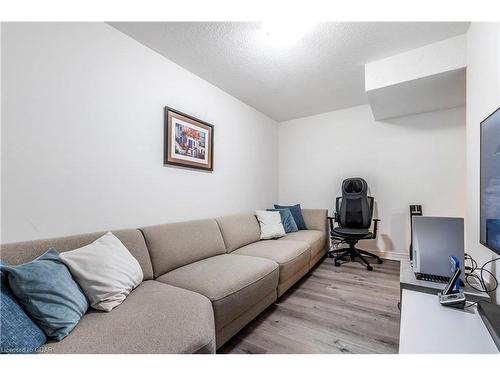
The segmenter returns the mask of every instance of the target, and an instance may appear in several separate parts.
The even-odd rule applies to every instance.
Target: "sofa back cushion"
[[[307,228],[311,230],[317,230],[323,232],[328,236],[329,234],[328,211],[327,209],[303,209],[302,207],[301,211]]]
[[[1,259],[12,265],[17,265],[31,261],[43,254],[50,248],[54,248],[59,252],[64,252],[72,250],[88,245],[106,233],[107,232],[99,232],[86,234],[55,238],[21,242],[1,245]],[[149,254],[142,233],[136,229],[128,229],[124,230],[111,231],[123,244],[139,263],[143,272],[144,280],[152,279],[153,275],[153,270]]]
[[[214,219],[207,219],[203,220],[198,220],[145,227],[140,229],[143,233],[150,253],[155,278],[160,276],[172,270],[203,259],[225,253],[224,241],[217,223]]]
[[[216,219],[222,233],[227,253],[229,253],[239,248],[258,241],[260,240],[260,227],[257,219],[253,213],[247,213],[243,214],[240,214],[220,217]]]

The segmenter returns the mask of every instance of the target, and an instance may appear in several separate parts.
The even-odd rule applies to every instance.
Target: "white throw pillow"
[[[281,214],[277,211],[272,211],[256,210],[255,213],[256,216],[260,225],[260,239],[270,239],[282,237],[286,234],[283,225],[281,221]]]
[[[60,254],[60,259],[69,269],[74,279],[80,286],[93,308],[106,311],[110,311],[125,300],[128,294],[143,281],[143,272],[138,262],[116,236],[109,232],[87,246]]]

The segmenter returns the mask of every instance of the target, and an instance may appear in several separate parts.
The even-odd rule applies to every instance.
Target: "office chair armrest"
[[[330,232],[332,232],[334,228],[334,223],[336,220],[336,214],[335,212],[334,217],[328,216],[329,225],[330,229]]]
[[[373,233],[373,237],[371,238],[375,239],[377,237],[378,227],[378,222],[382,220],[379,219],[373,219],[374,224]]]

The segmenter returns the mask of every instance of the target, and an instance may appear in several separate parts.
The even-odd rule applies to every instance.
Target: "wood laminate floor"
[[[374,271],[368,271],[358,263],[347,263],[338,268],[334,266],[333,259],[325,258],[299,282],[223,346],[219,349],[218,353],[342,353],[398,353],[400,315],[397,306],[399,299],[399,262],[386,260],[382,265],[374,264]]]

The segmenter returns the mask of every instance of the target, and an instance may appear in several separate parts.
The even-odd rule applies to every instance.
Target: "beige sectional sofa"
[[[117,307],[110,312],[103,312],[90,309],[71,333],[63,341],[46,343],[42,352],[53,353],[212,353],[284,293],[313,267],[326,253],[328,242],[327,210],[302,209],[308,229],[288,234],[278,240],[260,240],[260,228],[255,216],[250,213],[217,218],[159,225],[136,229],[113,231],[140,264],[144,274],[144,281]],[[95,233],[75,236],[2,245],[1,259],[11,264],[19,264],[29,261],[42,254],[51,247],[61,252],[75,249],[89,244],[105,233]]]

